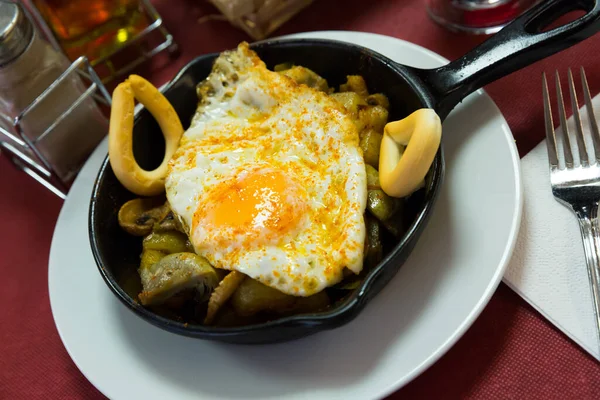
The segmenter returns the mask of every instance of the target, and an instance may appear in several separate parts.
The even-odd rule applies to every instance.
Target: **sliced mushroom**
[[[197,299],[206,300],[211,292],[218,284],[218,277],[215,270],[204,257],[191,253],[184,252],[167,255],[155,263],[144,263],[139,271],[143,289],[139,295],[142,305],[158,305],[164,303],[177,294],[190,289],[195,289]]]
[[[227,274],[212,293],[209,302],[207,312],[204,323],[207,325],[211,324],[219,311],[227,302],[240,285],[245,279],[246,275],[237,271],[233,271]]]
[[[154,224],[163,219],[169,212],[169,208],[163,197],[153,197],[149,198],[136,198],[125,203],[120,209],[118,215],[118,222],[122,229],[132,235],[139,236],[145,236],[151,233]]]
[[[185,232],[181,224],[175,216],[171,210],[162,220],[155,224],[153,230],[156,232],[174,231],[178,231],[184,233]]]

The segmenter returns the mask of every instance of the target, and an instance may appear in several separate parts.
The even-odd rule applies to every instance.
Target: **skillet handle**
[[[591,36],[600,30],[600,0],[545,0],[531,8],[493,36],[460,58],[440,68],[427,70],[417,70],[416,72],[432,92],[436,111],[442,119],[465,97],[476,90],[502,77],[571,46]],[[568,13],[577,10],[586,11],[585,15],[569,23],[545,32],[541,31],[546,27]]]

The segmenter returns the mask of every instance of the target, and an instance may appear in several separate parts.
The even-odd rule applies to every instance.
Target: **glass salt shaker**
[[[37,97],[52,85],[71,64],[65,56],[50,46],[40,35],[19,4],[0,0],[0,124],[9,131],[14,131],[14,120],[37,99],[34,106],[27,111],[20,122],[23,139],[30,145],[25,151],[34,153],[64,183],[71,181],[92,151],[107,133],[109,123],[92,96],[87,96],[67,114],[65,113],[80,97],[87,89],[76,72],[67,75],[64,80],[54,86],[43,99]]]

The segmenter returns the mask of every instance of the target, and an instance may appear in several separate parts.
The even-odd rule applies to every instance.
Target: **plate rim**
[[[482,88],[475,92],[486,96],[502,124],[497,126],[503,131],[510,152],[513,169],[513,176],[515,207],[513,212],[509,237],[504,246],[504,250],[492,278],[485,288],[483,294],[462,322],[445,341],[440,344],[432,353],[419,364],[412,367],[409,372],[377,390],[372,393],[373,398],[381,398],[389,395],[400,389],[413,380],[443,356],[464,334],[473,324],[488,303],[501,282],[515,248],[518,237],[523,211],[523,185],[521,173],[520,157],[510,128],[504,116],[495,102]],[[448,59],[429,49],[409,41],[391,36],[367,32],[340,30],[322,30],[305,32],[275,37],[270,40],[294,38],[319,38],[345,41],[336,35],[359,35],[375,39],[379,38],[396,41],[417,51],[428,55],[443,63],[449,63]],[[60,326],[52,299],[53,295],[51,274],[53,262],[52,256],[55,245],[59,223],[67,212],[66,206],[69,201],[70,194],[65,201],[58,216],[51,242],[48,265],[48,293],[51,311],[55,325],[62,343],[74,364],[82,374],[99,392],[108,397],[106,393],[90,374],[85,372],[81,367]],[[78,176],[72,186],[75,186],[80,177]]]

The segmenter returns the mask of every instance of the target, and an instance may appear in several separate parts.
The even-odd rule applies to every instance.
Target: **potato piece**
[[[296,83],[300,84],[304,84],[312,88],[322,91],[327,92],[329,88],[328,87],[327,81],[313,71],[307,68],[300,66],[294,66],[294,67],[281,71],[280,73],[293,79]]]
[[[383,190],[368,190],[367,208],[371,214],[381,221],[385,221],[392,217],[396,212],[398,208],[398,204],[397,199],[391,197],[384,193]]]
[[[143,246],[144,250],[155,250],[162,251],[168,254],[184,252],[194,252],[194,250],[186,235],[178,231],[167,231],[163,232],[154,232],[143,239]]]
[[[366,83],[363,77],[359,75],[348,75],[346,84],[340,85],[340,92],[355,92],[360,95],[365,97],[369,95]]]
[[[311,313],[320,311],[326,308],[330,305],[330,301],[329,297],[325,291],[320,292],[315,294],[307,297],[297,297],[294,305],[291,312],[295,314],[304,313]]]
[[[380,106],[388,110],[390,105],[389,100],[386,95],[382,94],[383,93],[379,93],[377,94],[373,94],[368,96],[366,99],[367,104],[373,106]]]
[[[278,313],[282,313],[291,309],[295,302],[295,297],[284,293],[267,286],[256,280],[252,279],[246,279],[238,288],[232,297],[230,301],[236,313],[241,316],[249,316],[254,315],[262,311],[269,311]]]
[[[380,149],[383,135],[373,130],[367,130],[362,136],[360,140],[360,146],[363,152],[364,162],[372,166],[377,167],[379,163]]]
[[[275,72],[279,72],[290,69],[291,68],[295,65],[294,64],[290,62],[284,62],[286,63],[281,63],[274,66],[274,70]]]
[[[388,118],[388,111],[384,108],[380,106],[371,106],[364,108],[359,111],[359,117],[362,121],[365,128],[367,129],[371,129],[379,133],[383,133],[385,125],[387,124]]]
[[[365,164],[366,169],[367,181],[367,189],[370,190],[374,190],[381,189],[379,178],[379,173],[376,168],[368,164]]]
[[[334,99],[343,105],[350,115],[354,118],[358,118],[359,108],[360,106],[368,106],[363,97],[354,92],[342,92],[338,93],[334,93],[329,96]]]

